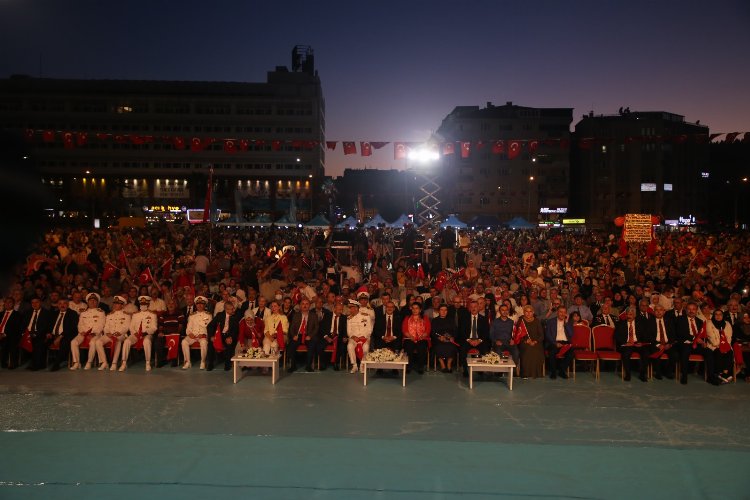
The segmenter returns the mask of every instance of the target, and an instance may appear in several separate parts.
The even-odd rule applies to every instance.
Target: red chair
[[[575,325],[573,328],[573,336],[571,340],[574,358],[573,361],[573,375],[574,381],[576,376],[576,361],[590,361],[592,365],[592,372],[596,377],[596,373],[594,369],[597,363],[598,357],[597,353],[592,350],[591,343],[591,329],[585,325]]]
[[[603,361],[614,361],[615,363],[623,361],[621,355],[616,349],[614,338],[614,328],[606,325],[598,325],[592,329],[594,346],[594,351],[597,355],[596,378],[600,379],[600,363]]]

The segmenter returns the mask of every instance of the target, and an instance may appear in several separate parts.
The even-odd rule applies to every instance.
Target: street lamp
[[[530,176],[529,178],[528,193],[528,202],[527,221],[531,223],[531,196],[532,184],[534,180],[534,176]]]

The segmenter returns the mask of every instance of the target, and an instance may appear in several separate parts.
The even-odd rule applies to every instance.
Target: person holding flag
[[[46,352],[46,334],[52,330],[52,313],[47,309],[42,307],[41,299],[35,297],[31,301],[31,310],[27,313],[23,323],[25,326],[25,330],[21,336],[20,347],[32,355],[31,362],[27,369],[34,371],[44,368]]]
[[[680,383],[684,385],[687,384],[687,375],[689,368],[689,356],[692,354],[698,354],[703,356],[707,373],[713,373],[714,358],[705,348],[705,339],[706,335],[704,327],[706,323],[697,316],[698,306],[694,301],[690,301],[685,308],[685,313],[677,318],[677,343],[679,347],[680,359],[680,373],[681,371]]]
[[[200,346],[201,356],[200,369],[206,369],[206,360],[208,348],[207,331],[207,327],[212,318],[211,314],[205,310],[208,300],[203,296],[196,296],[194,299],[195,310],[190,315],[187,320],[186,335],[181,343],[184,359],[183,370],[191,368],[190,353],[190,346],[198,342]]]
[[[566,307],[561,305],[556,309],[556,318],[547,321],[545,327],[545,340],[549,357],[550,375],[550,379],[556,379],[559,371],[559,376],[564,379],[568,379],[567,370],[573,358],[573,354],[571,341],[573,336],[573,328],[567,320],[567,311]]]
[[[239,335],[239,328],[240,314],[236,312],[235,302],[231,300],[227,300],[222,311],[216,314],[207,326],[208,337],[208,352],[207,371],[213,370],[215,355],[220,352],[223,353],[224,361],[224,370],[228,371],[232,369],[232,364],[231,359],[234,355]]]
[[[730,383],[733,379],[731,372],[733,365],[733,353],[731,345],[733,334],[732,325],[724,318],[724,314],[722,310],[718,308],[713,313],[712,317],[706,324],[706,352],[704,356],[713,356],[714,360],[714,371],[708,373],[709,381],[715,385]]]
[[[286,343],[286,336],[289,330],[289,322],[287,316],[281,312],[281,307],[278,301],[272,301],[270,307],[271,313],[265,321],[265,328],[263,342],[263,350],[267,356],[273,350],[284,350]]]
[[[185,315],[182,310],[178,307],[177,301],[173,298],[167,302],[167,310],[159,318],[159,332],[155,338],[157,356],[166,347],[167,350],[166,361],[171,363],[172,367],[177,367],[180,341],[180,337],[185,327]],[[157,363],[157,368],[162,366],[166,363],[162,360]]]
[[[71,370],[77,370],[81,368],[80,361],[80,347],[88,348],[88,358],[84,369],[90,370],[96,353],[96,342],[103,331],[106,319],[104,311],[98,307],[100,298],[98,294],[94,293],[89,293],[86,298],[89,307],[79,315],[78,328],[78,334],[71,342],[71,349],[72,361]],[[106,363],[106,358],[102,361]]]
[[[358,359],[360,362],[369,351],[370,339],[373,329],[373,321],[369,314],[360,312],[360,304],[357,300],[349,299],[349,316],[347,320],[347,329],[348,339],[347,350],[351,364],[352,364],[351,373],[356,373],[358,368]],[[429,338],[429,328],[426,333]],[[359,371],[364,372],[362,366]]]
[[[143,295],[138,298],[139,306],[139,311],[132,315],[130,322],[130,335],[123,341],[122,360],[119,370],[121,372],[127,370],[127,363],[131,347],[136,346],[142,346],[144,351],[146,363],[145,371],[151,371],[152,338],[158,327],[158,319],[156,313],[149,310],[151,299],[148,295]]]
[[[537,378],[542,377],[545,360],[543,343],[544,335],[544,331],[540,321],[535,316],[533,307],[529,304],[523,306],[523,315],[516,323],[514,331],[514,342],[519,345],[521,365],[521,376],[524,378]]]
[[[127,301],[126,297],[117,294],[113,299],[112,305],[113,311],[106,316],[103,332],[103,335],[97,339],[95,346],[99,359],[103,361],[99,366],[99,370],[102,371],[108,369],[107,356],[104,349],[108,345],[112,356],[110,370],[115,371],[123,342],[126,338],[130,323],[131,317],[122,310]]]

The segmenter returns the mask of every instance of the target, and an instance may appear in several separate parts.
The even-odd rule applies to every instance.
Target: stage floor
[[[252,372],[234,386],[231,372],[161,368],[147,374],[138,363],[125,373],[70,371],[54,373],[0,370],[0,447],[0,498],[44,498],[54,496],[89,498],[175,497],[204,498],[212,493],[263,498],[454,498],[463,495],[474,497],[634,498],[670,497],[739,499],[750,497],[750,480],[745,470],[750,456],[750,433],[746,432],[750,405],[750,383],[713,387],[694,374],[686,387],[670,380],[623,383],[615,374],[605,372],[597,383],[589,373],[579,373],[577,380],[514,380],[514,391],[509,391],[504,381],[475,379],[474,390],[468,390],[468,381],[449,373],[408,374],[405,389],[397,376],[373,376],[363,388],[362,375],[331,371],[283,375],[274,387],[268,377]]]

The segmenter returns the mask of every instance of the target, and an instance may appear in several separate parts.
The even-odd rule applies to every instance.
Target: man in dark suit
[[[19,355],[19,342],[22,334],[23,326],[23,314],[15,310],[15,301],[11,296],[4,299],[4,309],[0,318],[0,340],[2,343],[2,347],[0,351],[0,360],[3,368],[13,369],[17,366]]]
[[[686,312],[684,302],[681,297],[675,296],[673,299],[673,309],[671,309],[665,313],[665,317],[670,320],[674,321],[677,326],[677,319],[683,316],[685,316]]]
[[[235,311],[235,303],[232,301],[227,301],[224,305],[224,310],[216,314],[208,324],[206,328],[208,336],[207,367],[207,371],[213,370],[216,353],[216,349],[214,345],[214,335],[220,335],[223,348],[224,366],[225,371],[229,371],[232,367],[231,359],[234,355],[235,349],[239,334],[239,328],[240,314]]]
[[[375,348],[388,348],[394,351],[401,350],[401,326],[403,320],[396,308],[394,303],[390,301],[385,306],[385,312],[381,314],[379,307],[376,311],[376,316],[372,336]]]
[[[460,295],[456,294],[453,298],[451,304],[448,309],[448,316],[454,324],[454,326],[458,329],[460,324],[465,320],[465,318],[469,313],[468,309],[463,305],[462,299]]]
[[[299,311],[294,313],[291,320],[288,334],[289,340],[287,346],[288,356],[290,359],[290,366],[287,371],[292,374],[296,369],[296,362],[295,355],[300,345],[305,345],[307,350],[306,355],[306,372],[313,372],[313,361],[318,352],[319,336],[319,326],[317,313],[311,312],[311,304],[309,299],[304,297],[300,300],[299,307]]]
[[[567,370],[573,358],[573,350],[569,347],[564,347],[570,344],[573,336],[573,328],[567,320],[567,308],[562,305],[557,308],[556,314],[556,318],[548,320],[545,324],[545,343],[549,354],[550,376],[551,379],[556,379],[558,372],[561,378],[568,379]],[[565,352],[559,360],[557,355],[564,348]]]
[[[68,299],[62,298],[57,301],[51,325],[51,329],[46,336],[46,348],[49,349],[53,347],[56,349],[56,355],[51,367],[51,371],[58,371],[61,363],[67,361],[70,350],[70,342],[78,333],[78,314],[74,311],[68,308]]]
[[[333,305],[333,312],[325,316],[319,330],[320,338],[321,352],[329,345],[334,346],[336,353],[327,359],[332,360],[334,370],[338,372],[341,362],[347,353],[348,336],[347,335],[347,318],[343,311],[344,307],[342,302],[338,301]],[[325,356],[321,356],[321,370],[325,365],[326,361]]]
[[[470,351],[475,349],[481,354],[485,354],[490,349],[489,334],[489,324],[481,318],[479,314],[479,307],[476,301],[472,301],[469,306],[468,314],[463,315],[463,321],[459,321],[458,335],[458,339],[460,346],[460,361],[463,368],[463,373],[464,377],[468,377],[468,367],[466,363],[466,359]]]
[[[45,367],[46,345],[46,333],[51,331],[52,325],[51,323],[52,313],[48,310],[41,307],[41,299],[36,297],[31,300],[32,309],[27,313],[22,323],[22,339],[26,329],[30,334],[31,343],[33,347],[31,362],[28,367],[29,370],[35,371]]]
[[[638,318],[636,308],[631,306],[626,311],[626,320],[616,323],[614,336],[617,349],[622,354],[622,363],[625,374],[624,381],[630,381],[631,377],[631,370],[630,363],[632,354],[637,352],[640,356],[639,377],[640,381],[647,382],[647,377],[648,357],[651,353],[653,349],[653,332],[648,321],[643,318]]]
[[[611,314],[611,307],[609,302],[604,302],[601,307],[599,313],[595,316],[591,325],[592,328],[596,326],[602,325],[609,326],[614,328],[618,319],[615,315]]]
[[[714,373],[713,366],[714,355],[710,350],[705,348],[705,340],[699,337],[703,326],[704,321],[697,317],[698,305],[694,302],[689,302],[686,307],[684,315],[679,317],[676,322],[677,346],[679,350],[679,354],[681,374],[680,384],[687,384],[687,374],[689,366],[689,356],[692,354],[698,354],[703,356],[707,373]]]

